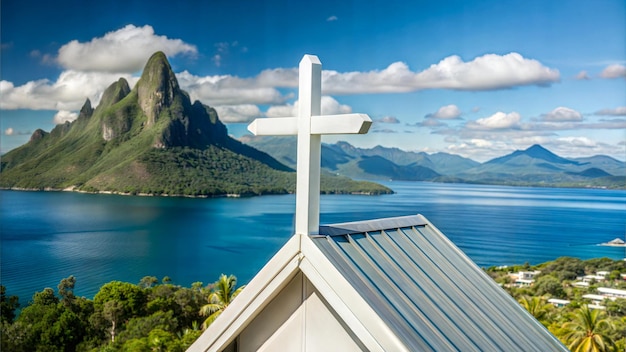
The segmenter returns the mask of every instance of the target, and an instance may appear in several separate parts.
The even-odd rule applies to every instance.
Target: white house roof
[[[302,272],[331,308],[334,314],[366,350],[380,351],[568,351],[563,345],[438,230],[421,215],[403,217],[321,226],[318,235],[295,235],[252,280],[234,301],[188,350],[191,351],[221,351],[228,347],[246,327],[296,274]]]

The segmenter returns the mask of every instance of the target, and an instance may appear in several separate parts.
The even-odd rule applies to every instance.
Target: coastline
[[[129,196],[152,197],[172,197],[195,198],[236,198],[252,196],[286,194],[288,193],[273,193],[254,195],[231,194],[209,195],[195,195],[173,194],[169,194],[163,193],[159,194],[143,193],[121,192],[117,191],[96,191],[96,192],[80,190],[73,186],[63,188],[58,188],[46,187],[42,189],[40,188],[3,187],[0,187],[0,190],[34,192],[71,192],[87,194],[99,194],[114,195]]]
[[[58,188],[48,187],[42,188],[0,187],[0,190],[13,191],[36,192],[73,192],[87,194],[97,194],[114,195],[129,196],[152,197],[169,197],[192,198],[235,198],[250,197],[274,195],[294,194],[294,192],[280,192],[256,194],[252,193],[248,194],[229,193],[214,195],[196,195],[174,194],[160,193],[162,194],[124,192],[116,191],[88,191],[76,189],[75,185],[64,188]],[[366,192],[363,191],[359,192],[323,192],[320,194],[353,195],[362,195],[369,196],[395,193],[396,192],[386,193]]]

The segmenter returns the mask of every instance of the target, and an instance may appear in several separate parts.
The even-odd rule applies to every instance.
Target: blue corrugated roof
[[[568,351],[565,347],[450,241],[421,215],[321,226],[319,234],[310,237],[316,245],[410,350],[429,351]]]

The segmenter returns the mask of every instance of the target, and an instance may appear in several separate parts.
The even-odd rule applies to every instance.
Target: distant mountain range
[[[49,133],[42,130],[35,130],[28,143],[3,155],[0,161],[0,187],[16,189],[68,189],[95,192],[112,192],[133,194],[213,196],[220,195],[245,195],[294,192],[295,188],[295,172],[267,154],[230,137],[214,109],[197,101],[192,103],[188,94],[181,89],[166,57],[162,52],[157,52],[148,61],[140,79],[132,90],[125,79],[120,79],[106,89],[98,106],[94,109],[87,99],[76,121],[58,125]],[[323,193],[390,193],[389,189],[376,183],[359,181],[333,175],[324,175],[321,187]]]
[[[326,171],[354,178],[370,180],[397,180],[476,183],[527,186],[626,188],[626,163],[607,156],[600,155],[591,157],[570,159],[561,157],[539,145],[534,145],[525,150],[520,150],[482,163],[456,155],[445,153],[408,152],[395,148],[388,148],[379,146],[369,149],[357,148],[345,142],[339,142],[335,144],[322,144],[322,166]],[[286,165],[295,167],[296,139],[291,137],[256,137],[244,136],[241,141],[267,153]]]

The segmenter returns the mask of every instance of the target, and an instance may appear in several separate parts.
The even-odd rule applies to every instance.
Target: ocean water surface
[[[73,275],[77,278],[75,294],[92,298],[102,284],[114,280],[137,283],[143,276],[170,277],[174,283],[187,286],[196,281],[206,284],[215,281],[221,273],[237,275],[240,284],[247,283],[293,233],[295,195],[203,199],[82,194],[69,192],[36,192],[0,191],[0,281],[10,295],[18,295],[23,304],[27,303],[35,292],[47,287],[55,288],[61,279]],[[397,194],[376,196],[348,195],[327,195],[321,197],[321,223],[325,224],[418,214],[422,214],[480,266],[523,264],[537,264],[566,255],[583,259],[602,257],[621,259],[626,257],[626,248],[597,246],[615,238],[624,238],[626,231],[626,190],[535,188],[414,182],[387,182]]]

